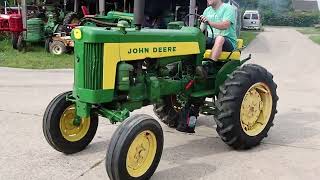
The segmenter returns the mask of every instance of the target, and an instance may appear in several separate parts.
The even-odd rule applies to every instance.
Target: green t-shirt
[[[234,7],[228,4],[224,3],[216,10],[214,9],[210,6],[206,8],[203,14],[210,22],[216,22],[230,21],[231,23],[230,27],[229,28],[225,30],[221,30],[213,28],[214,37],[219,35],[229,39],[232,43],[235,49],[236,47],[237,42],[236,29],[236,24],[235,11]],[[209,33],[209,37],[212,37],[212,33],[210,27],[207,27],[208,33]]]

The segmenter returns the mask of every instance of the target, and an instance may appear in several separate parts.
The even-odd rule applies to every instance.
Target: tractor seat
[[[243,47],[244,41],[243,43],[243,39],[237,39],[237,49],[232,52],[225,52],[224,50],[218,60],[220,61],[224,61],[229,59],[232,60],[240,60],[241,56],[241,51]],[[210,58],[211,54],[211,50],[212,52],[211,48],[210,50],[206,50],[204,54],[204,58],[206,59]]]

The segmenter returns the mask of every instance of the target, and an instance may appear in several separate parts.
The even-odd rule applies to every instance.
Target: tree
[[[254,9],[258,7],[258,1],[260,0],[236,0],[239,4],[242,9],[247,9],[249,8]]]

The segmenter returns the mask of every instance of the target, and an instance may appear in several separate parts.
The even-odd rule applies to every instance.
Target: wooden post
[[[27,11],[26,0],[21,0],[21,6],[22,10],[21,12],[22,16],[23,28],[24,29],[26,30],[27,28]],[[24,39],[27,39],[27,35],[26,31],[23,31],[23,35]]]

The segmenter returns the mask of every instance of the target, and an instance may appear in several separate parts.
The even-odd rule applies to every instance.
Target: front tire
[[[160,161],[162,153],[163,147],[163,132],[161,127],[159,123],[150,116],[146,115],[134,115],[125,120],[117,129],[112,137],[107,153],[106,164],[106,168],[108,175],[111,180],[122,180],[126,179],[137,180],[143,180],[148,179],[152,176],[156,169]]]
[[[49,50],[50,48],[50,53],[56,55],[60,55],[64,54],[67,50],[65,44],[63,42],[57,41],[53,41],[50,43]]]
[[[20,33],[17,40],[16,47],[19,52],[21,52],[25,51],[26,46],[26,42],[25,42],[23,37],[23,33]]]
[[[43,120],[43,132],[46,139],[49,144],[55,149],[66,154],[70,154],[79,152],[83,150],[92,140],[95,135],[98,125],[98,115],[93,113],[91,115],[89,118],[82,118],[80,126],[73,125],[73,121],[75,116],[75,110],[74,103],[70,101],[67,101],[67,97],[73,93],[71,92],[66,92],[59,95],[52,100],[48,106],[45,112]]]
[[[277,110],[276,110],[278,98],[276,90],[277,86],[273,80],[273,76],[264,68],[258,65],[248,64],[234,71],[228,78],[220,88],[218,99],[216,102],[217,111],[215,118],[217,125],[217,132],[223,141],[230,146],[236,149],[247,149],[258,145],[268,134],[269,129],[273,126],[273,121]]]

